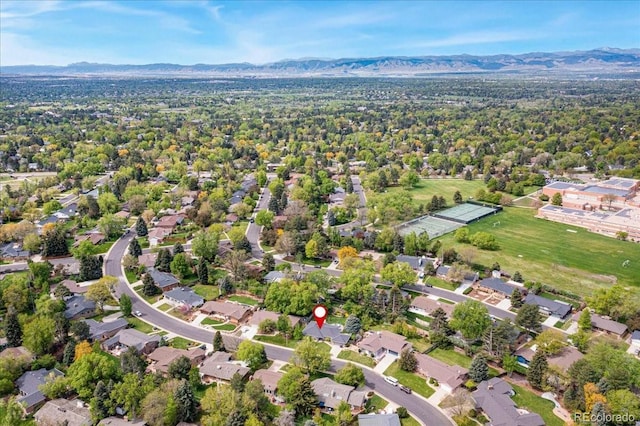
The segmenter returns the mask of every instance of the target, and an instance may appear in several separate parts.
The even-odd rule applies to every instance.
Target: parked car
[[[391,376],[383,376],[385,381],[386,381],[394,386],[398,386],[399,383],[397,379]]]
[[[400,385],[399,387],[401,391],[402,391],[408,394],[411,394],[412,392],[411,388],[408,387],[403,385]]]

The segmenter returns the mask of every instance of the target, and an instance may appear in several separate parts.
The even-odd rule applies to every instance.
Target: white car
[[[134,310],[134,315],[140,317],[143,315],[141,311],[137,310],[135,312]]]

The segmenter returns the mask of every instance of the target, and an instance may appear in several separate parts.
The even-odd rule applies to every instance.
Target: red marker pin
[[[322,328],[323,325],[325,321],[327,314],[327,308],[322,305],[318,305],[313,308],[313,315],[318,326],[318,328]]]

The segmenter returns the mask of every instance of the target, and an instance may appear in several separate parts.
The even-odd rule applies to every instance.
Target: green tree
[[[198,278],[200,283],[205,285],[208,284],[209,279],[208,266],[207,262],[204,258],[200,258],[198,262],[197,273],[198,271]]]
[[[42,207],[44,215],[50,215],[55,212],[63,208],[60,202],[56,200],[51,200],[51,201],[44,203]]]
[[[551,356],[557,354],[563,350],[565,346],[566,342],[566,338],[565,334],[560,331],[552,329],[548,329],[543,331],[535,338],[535,342],[537,345],[538,350],[544,351],[546,355]]]
[[[470,366],[468,375],[474,382],[479,383],[489,378],[489,371],[487,362],[486,358],[482,355],[476,355],[472,361]]]
[[[132,302],[130,297],[126,294],[121,294],[119,302],[120,308],[122,312],[125,317],[130,317],[132,312]]]
[[[625,389],[616,390],[610,391],[606,393],[607,403],[608,406],[612,415],[619,418],[640,419],[640,397],[629,390]]]
[[[448,322],[447,315],[445,311],[439,307],[431,313],[432,319],[429,325],[430,330],[435,333],[439,333],[444,335],[448,335],[452,332]]]
[[[189,377],[189,373],[191,369],[191,363],[188,357],[184,356],[181,356],[175,360],[171,362],[168,368],[168,376],[171,378],[181,380],[187,380]]]
[[[120,355],[120,363],[121,369],[124,374],[134,373],[138,375],[138,376],[143,378],[147,364],[140,354],[139,354],[134,346],[131,346],[125,351]]]
[[[102,257],[94,256],[85,256],[80,259],[80,281],[86,281],[95,280],[101,278],[103,273],[102,266]]]
[[[226,349],[223,341],[222,336],[219,330],[217,330],[214,336],[213,343],[213,348],[214,352],[219,352],[217,351],[226,352]]]
[[[356,366],[352,363],[348,363],[337,372],[334,378],[339,383],[356,387],[360,385],[364,384],[365,379],[364,374],[361,368]]]
[[[322,345],[313,341],[307,337],[300,342],[295,348],[292,361],[295,365],[302,368],[306,373],[311,374],[327,370],[329,368],[331,361],[329,352],[323,349]]]
[[[183,279],[191,272],[191,261],[186,253],[182,252],[174,255],[173,259],[170,264],[170,268],[171,272],[177,276],[178,278]]]
[[[90,328],[88,324],[84,321],[78,321],[73,323],[70,327],[70,331],[73,335],[76,341],[79,342],[87,340],[91,337]]]
[[[272,223],[275,216],[276,215],[272,212],[274,211],[266,210],[261,210],[256,213],[255,223],[260,226],[264,226],[266,228],[270,228],[272,227]]]
[[[468,227],[465,226],[457,229],[454,235],[454,239],[458,242],[463,243],[468,243],[469,241],[469,237],[470,235]]]
[[[170,272],[171,263],[173,259],[171,252],[167,248],[163,249],[160,249],[155,262],[154,265],[156,269],[162,272]]]
[[[262,260],[262,265],[263,269],[267,272],[273,271],[275,267],[275,260],[272,254],[270,253],[265,253]]]
[[[412,372],[416,371],[418,364],[416,357],[412,351],[413,350],[406,349],[402,351],[398,360],[398,365],[403,371]]]
[[[471,244],[483,250],[499,250],[499,245],[495,237],[491,234],[487,232],[481,231],[470,236],[469,240]]]
[[[73,389],[77,392],[78,396],[83,399],[89,399],[93,394],[95,387],[100,380],[107,381],[111,379],[117,379],[119,372],[118,366],[107,356],[96,352],[92,352],[73,362],[67,371],[67,376]]]
[[[467,300],[456,305],[452,313],[450,325],[454,330],[458,330],[467,341],[471,341],[479,339],[485,331],[491,324],[491,320],[488,313],[488,309],[480,302],[473,300]]]
[[[102,311],[105,303],[113,298],[111,291],[118,282],[118,279],[112,276],[104,276],[99,280],[95,283],[90,286],[86,294],[87,299],[91,300],[95,302],[99,310]]]
[[[41,291],[44,293],[49,293],[49,283],[53,269],[53,265],[49,261],[43,262],[34,262],[28,259],[29,276],[29,280],[36,289]]]
[[[585,332],[591,331],[592,327],[591,320],[591,313],[589,309],[585,308],[580,315],[578,323],[579,329]]]
[[[129,246],[129,250],[128,250],[130,255],[137,258],[138,257],[142,255],[142,249],[137,239],[135,237],[131,242]]]
[[[502,359],[502,366],[504,370],[508,373],[509,377],[510,377],[512,373],[516,370],[518,363],[517,357],[515,355],[505,354],[504,355]]]
[[[514,289],[511,295],[511,305],[515,308],[520,308],[523,304],[524,302],[522,293],[519,289],[515,288]]]
[[[262,366],[267,362],[267,359],[264,347],[262,344],[252,342],[248,340],[243,340],[238,347],[237,355],[238,359],[246,362],[249,367],[254,371],[258,370]]]
[[[341,401],[337,408],[336,413],[336,421],[335,426],[350,426],[353,422],[353,416],[351,412],[351,408],[346,401]]]
[[[46,258],[47,257],[52,257],[65,256],[69,255],[69,251],[63,229],[57,227],[47,232],[44,232],[42,236],[43,245],[42,256]]]
[[[70,366],[74,359],[76,343],[75,340],[71,339],[64,347],[62,363],[66,366]]]
[[[24,409],[22,403],[18,402],[14,396],[10,398],[5,400],[5,399],[0,400],[0,425],[14,426],[15,425],[27,425],[32,424],[23,422],[24,413]]]
[[[30,350],[38,355],[42,355],[49,352],[54,343],[55,331],[55,322],[51,317],[37,316],[33,319],[24,325],[23,344]]]
[[[461,204],[463,201],[462,196],[459,190],[458,190],[454,193],[453,200],[455,204]]]
[[[351,315],[346,319],[345,324],[345,326],[344,331],[351,334],[356,334],[361,330],[362,326],[361,322],[359,318],[353,315]]]
[[[558,206],[562,206],[562,201],[563,203],[562,196],[560,193],[556,193],[552,196],[551,203],[553,205]]]
[[[513,281],[520,283],[524,282],[524,280],[520,272],[518,271],[516,271],[512,277]]]
[[[141,380],[140,376],[136,373],[129,373],[124,376],[122,382],[116,383],[111,393],[111,397],[117,405],[122,407],[129,417],[134,419],[138,417],[144,397],[155,388],[152,375],[147,375]]]
[[[146,223],[142,217],[143,216],[138,216],[138,218],[135,225],[135,231],[137,236],[139,237],[143,237],[148,235],[148,228]]]
[[[156,286],[154,281],[150,274],[148,273],[144,275],[143,282],[143,289],[142,291],[144,295],[150,297],[158,294],[161,293],[161,292],[160,288]]]
[[[311,414],[317,405],[317,398],[315,393],[307,376],[305,376],[299,368],[295,367],[287,371],[279,381],[277,386],[288,407],[294,410],[298,416],[307,416]]]
[[[415,283],[417,279],[416,274],[408,263],[402,262],[395,262],[385,266],[382,271],[381,274],[383,280],[388,281],[399,287]]]
[[[23,246],[24,250],[30,251],[30,254],[35,254],[40,252],[42,244],[42,241],[39,235],[35,233],[32,233],[25,236],[23,240]]]
[[[115,413],[113,405],[110,400],[110,394],[111,390],[101,379],[97,384],[90,402],[90,409],[92,420],[96,423],[105,418]]]
[[[519,310],[516,317],[515,322],[517,325],[529,330],[537,332],[541,330],[542,319],[537,305],[529,304],[524,304]]]
[[[186,380],[182,380],[173,395],[175,401],[177,405],[177,421],[182,422],[191,422],[195,420],[198,412],[198,405],[190,383]]]
[[[22,327],[18,319],[18,315],[15,311],[11,309],[5,317],[5,323],[4,327],[8,345],[10,347],[16,347],[22,345],[23,336]]]
[[[527,373],[527,379],[530,385],[536,389],[542,389],[546,372],[548,367],[547,357],[543,351],[536,351],[530,364],[529,369]]]
[[[194,255],[203,258],[209,262],[213,262],[217,253],[219,240],[219,234],[211,231],[201,231],[195,235],[192,241],[192,250]]]
[[[126,219],[116,216],[112,214],[107,214],[98,220],[98,227],[103,234],[110,238],[116,238],[120,236],[123,230],[126,225]]]

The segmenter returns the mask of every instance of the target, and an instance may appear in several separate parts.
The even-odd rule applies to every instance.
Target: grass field
[[[218,286],[198,284],[192,287],[195,293],[202,297],[207,301],[214,300],[219,296],[219,290]]]
[[[196,345],[196,343],[178,336],[179,337],[175,337],[169,341],[169,345],[172,347],[179,349],[187,349],[195,345]]]
[[[442,196],[446,199],[448,206],[454,206],[453,197],[454,193],[459,190],[464,200],[474,196],[478,189],[486,187],[482,180],[467,181],[462,179],[422,179],[414,188],[408,191],[412,195],[414,207],[431,201],[433,195]],[[387,190],[392,193],[403,190],[403,187],[394,187]]]
[[[152,332],[153,331],[153,327],[149,324],[137,318],[133,317],[128,317],[130,318],[127,318],[128,323],[135,329],[143,333],[148,334]]]
[[[401,419],[401,426],[420,426],[420,422],[419,424],[413,417],[409,417]]]
[[[375,393],[366,403],[366,410],[370,412],[373,411],[378,411],[383,409],[388,405],[388,401],[387,401]]]
[[[229,297],[228,300],[248,305],[254,306],[258,304],[259,302],[252,298],[245,296],[234,295]]]
[[[173,306],[166,303],[164,303],[157,307],[157,309],[158,309],[165,312],[173,308]]]
[[[257,335],[253,338],[255,340],[276,345],[291,348],[295,348],[298,342],[298,341],[290,339],[286,342],[284,337],[280,335],[271,336],[267,335]]]
[[[554,406],[553,402],[544,399],[538,396],[526,389],[516,385],[512,384],[514,390],[516,395],[512,398],[519,408],[522,408],[540,415],[547,426],[561,426],[565,423],[552,412]]]
[[[640,253],[640,244],[622,241],[589,232],[580,228],[535,218],[535,211],[521,208],[506,208],[503,212],[494,217],[482,220],[469,226],[470,233],[485,231],[494,235],[500,245],[500,250],[492,252],[479,250],[475,262],[487,266],[497,261],[505,271],[512,273],[520,271],[525,280],[536,281],[583,296],[588,296],[596,289],[611,285],[615,282],[640,288]],[[461,248],[465,244],[455,243],[452,233],[440,238],[444,247]],[[625,268],[620,267],[627,258],[631,260],[630,265]],[[635,291],[632,297],[640,301],[640,291]],[[493,223],[498,221],[500,225],[493,228]],[[568,229],[576,232],[567,232]]]
[[[350,350],[343,350],[338,354],[338,358],[341,359],[346,360],[357,363],[373,368],[375,364],[374,360],[370,357],[362,355]]]
[[[429,386],[424,378],[419,376],[416,374],[404,371],[399,368],[397,361],[396,360],[384,373],[384,375],[394,377],[403,385],[412,389],[412,391],[428,399],[435,391]]]
[[[206,325],[213,325],[211,326],[220,325],[224,323],[221,321],[209,318],[205,318],[201,323],[201,324]]]
[[[228,323],[229,324],[215,325],[212,327],[216,329],[216,330],[227,331],[232,331],[236,329],[237,327],[236,325]]]
[[[455,351],[451,349],[444,349],[438,348],[429,353],[429,357],[430,356],[443,362],[449,365],[459,365],[466,368],[470,367],[472,360],[471,358],[465,355]],[[490,377],[495,377],[500,373],[495,369],[489,366],[489,373]]]

